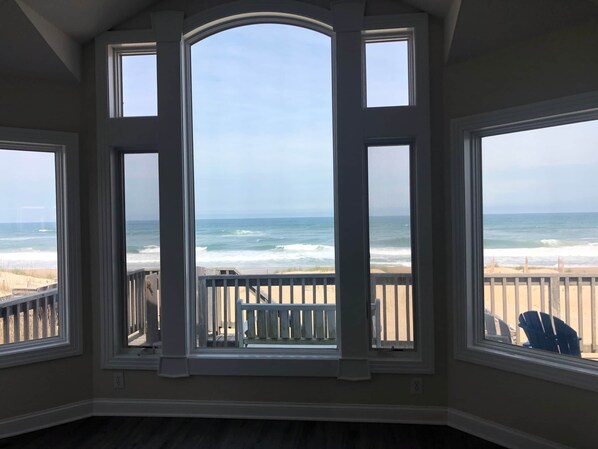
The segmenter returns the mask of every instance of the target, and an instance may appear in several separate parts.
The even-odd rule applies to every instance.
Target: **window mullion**
[[[163,348],[159,371],[161,375],[169,377],[188,376],[187,361],[186,315],[185,260],[185,203],[184,168],[182,124],[182,86],[181,65],[183,12],[160,12],[151,16],[156,35],[157,49],[158,115],[158,131],[157,145],[159,156],[160,224],[161,272],[160,287],[162,303],[161,323]]]
[[[359,2],[340,2],[333,7],[336,34],[335,43],[335,70],[336,88],[335,105],[336,113],[335,174],[337,265],[337,298],[340,333],[340,345],[339,378],[361,379],[370,377],[368,361],[369,339],[367,294],[368,290],[366,231],[366,209],[364,203],[366,192],[364,164],[364,140],[362,124],[362,48],[361,25],[363,18],[363,5]]]

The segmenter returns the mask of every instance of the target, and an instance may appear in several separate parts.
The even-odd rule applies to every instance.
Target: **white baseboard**
[[[184,417],[309,420],[326,421],[405,423],[431,425],[446,425],[511,449],[570,449],[564,446],[518,430],[492,422],[464,412],[450,408],[429,406],[371,405],[347,404],[321,404],[209,401],[133,399],[96,399],[76,403],[6,419],[0,420],[0,439],[93,416],[159,416]]]
[[[65,405],[41,411],[4,419],[0,420],[0,439],[16,435],[34,431],[74,421],[92,416],[93,404],[93,400],[88,400]]]
[[[199,417],[255,419],[274,419],[332,421],[375,422],[425,424],[435,424],[442,425],[446,424],[446,409],[442,407],[414,407],[383,405],[330,404],[280,403],[252,402],[161,400],[129,400],[95,399],[93,413],[100,416],[154,416]]]

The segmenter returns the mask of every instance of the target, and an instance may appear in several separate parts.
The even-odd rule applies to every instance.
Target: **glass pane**
[[[58,279],[57,212],[55,154],[50,152],[22,151],[0,149],[0,344],[5,344],[39,339],[59,335],[60,324]]]
[[[598,163],[598,120],[482,138],[484,271],[484,293],[486,336],[488,340],[552,351],[590,359],[598,359],[596,335],[598,335],[596,293],[598,274],[598,180],[596,173]]]
[[[409,73],[408,40],[399,40],[395,41],[369,42],[365,43],[366,63],[366,89],[367,107],[400,106],[409,105]]]
[[[160,341],[160,255],[158,154],[123,154],[125,221],[126,272],[125,284],[126,292],[126,333],[129,346],[139,346],[150,347]]]
[[[123,117],[143,116],[157,116],[157,77],[156,54],[143,54],[141,55],[123,55],[121,60],[122,72],[122,113]]]
[[[410,182],[410,146],[376,146],[368,148],[369,229],[370,249],[370,274],[372,306],[372,347],[414,349],[412,268],[411,247]]]
[[[336,332],[333,191],[331,38],[322,34],[295,26],[263,24],[239,27],[216,34],[197,43],[192,48],[196,257],[198,290],[196,309],[198,347],[296,346],[336,347]]]

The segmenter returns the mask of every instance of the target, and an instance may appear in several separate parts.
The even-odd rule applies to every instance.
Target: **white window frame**
[[[397,22],[388,22],[389,26],[395,25],[393,29],[385,29],[378,19],[378,25],[372,24],[370,29],[364,29],[363,36],[363,102],[364,108],[397,107],[407,107],[416,105],[416,96],[417,90],[415,72],[416,74],[415,53],[416,55],[414,39],[415,31],[412,27],[401,28],[397,28]],[[366,57],[366,44],[370,43],[389,42],[406,41],[408,50],[407,56],[408,58],[408,105],[386,106],[367,106],[367,80]],[[420,59],[420,63],[425,62]]]
[[[598,392],[598,363],[543,351],[531,351],[526,348],[490,341],[484,338],[483,255],[481,176],[481,139],[484,137],[598,119],[598,91],[457,119],[452,122],[452,196],[454,217],[453,222],[453,267],[452,276],[454,280],[454,350],[456,358],[462,360]]]
[[[123,82],[122,63],[122,57],[141,55],[156,55],[156,49],[155,44],[134,42],[135,43],[110,45],[108,49],[108,60],[110,77],[108,77],[109,89],[109,113],[111,118],[130,118],[123,115],[123,91],[122,86]],[[147,115],[147,117],[153,117],[153,115]],[[131,116],[135,118],[140,116]]]
[[[374,17],[363,17],[363,6],[358,2],[340,3],[328,10],[289,0],[271,2],[243,0],[213,8],[183,20],[183,13],[175,11],[158,12],[152,16],[153,30],[107,32],[96,40],[97,95],[108,100],[98,103],[99,208],[107,212],[99,217],[101,234],[102,364],[104,368],[157,369],[161,376],[218,375],[324,376],[356,379],[369,378],[371,372],[405,372],[432,373],[434,369],[432,295],[431,199],[427,23],[426,14]],[[284,23],[321,31],[332,36],[334,91],[335,99],[341,95],[353,106],[339,114],[334,99],[335,131],[335,240],[338,283],[346,286],[344,295],[337,300],[339,350],[301,350],[194,350],[192,334],[192,308],[195,303],[193,253],[189,191],[184,191],[192,169],[189,159],[191,120],[186,92],[190,92],[189,61],[190,45],[199,39],[231,27],[252,23]],[[414,302],[415,351],[372,350],[369,329],[369,268],[367,228],[351,229],[339,213],[339,193],[352,201],[351,210],[355,210],[355,198],[361,198],[368,185],[364,154],[368,146],[406,141],[414,147],[413,210],[417,227],[412,244],[413,259],[418,261]],[[160,209],[161,247],[169,250],[161,252],[162,322],[162,355],[123,346],[115,339],[115,331],[121,319],[118,293],[115,289],[115,230],[111,211],[115,206],[110,180],[114,177],[109,158],[117,148],[151,149],[158,152],[160,160]],[[412,85],[417,104],[399,107],[365,108],[363,102],[364,32],[404,33],[405,29],[413,29],[415,79]],[[129,46],[156,41],[158,64],[158,117],[111,117],[110,49],[116,46]],[[360,182],[351,191],[339,190],[339,161],[350,157],[355,159]],[[339,235],[355,234],[360,257],[339,259]],[[359,213],[367,222],[368,206],[364,201]],[[339,263],[344,264],[343,277],[339,278]],[[368,313],[353,314],[356,307]],[[346,76],[346,67],[351,67],[352,75]],[[342,325],[353,332],[342,332]]]
[[[7,344],[0,346],[0,368],[80,355],[82,351],[81,320],[80,259],[80,226],[78,160],[78,139],[77,134],[48,131],[0,127],[0,149],[53,153],[55,157],[56,190],[57,250],[58,254],[59,335],[35,340]]]

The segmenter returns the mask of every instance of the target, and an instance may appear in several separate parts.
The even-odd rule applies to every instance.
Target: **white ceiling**
[[[81,47],[99,34],[116,26],[130,17],[156,4],[160,0],[0,0],[0,73],[61,80],[73,82],[79,80]],[[446,59],[448,63],[457,63],[514,44],[523,40],[598,18],[598,0],[403,0],[404,3],[444,20],[446,45]]]

